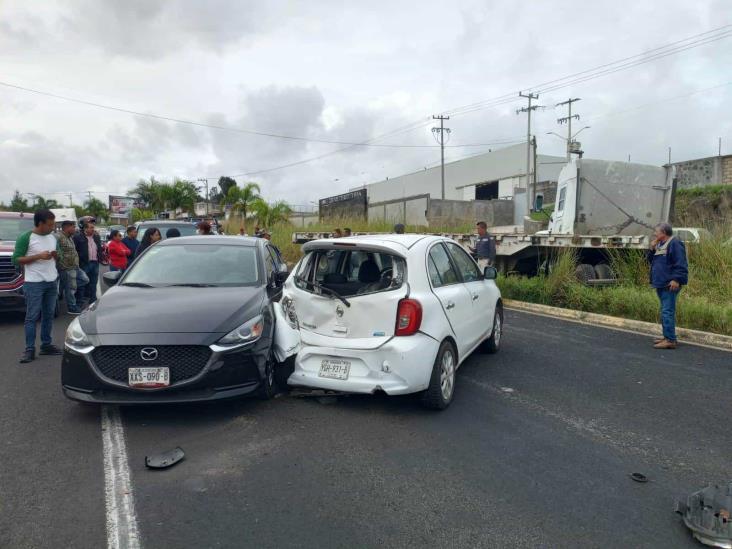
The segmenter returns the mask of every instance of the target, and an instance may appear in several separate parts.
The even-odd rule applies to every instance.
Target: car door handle
[[[479,299],[480,295],[478,293],[474,293],[473,295],[472,293],[472,300],[474,301],[478,299]]]
[[[449,300],[445,308],[449,310],[454,308],[455,307],[455,303]]]

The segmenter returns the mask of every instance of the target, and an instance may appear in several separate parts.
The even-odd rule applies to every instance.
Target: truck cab
[[[33,214],[29,213],[9,212],[0,212],[0,310],[25,310],[25,300],[23,294],[23,287],[24,281],[23,272],[21,268],[13,264],[11,259],[14,251],[16,239],[22,234],[34,228]]]

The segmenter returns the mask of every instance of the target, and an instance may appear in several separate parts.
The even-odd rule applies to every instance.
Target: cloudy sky
[[[390,1],[352,2],[321,0],[316,2],[227,0],[62,0],[38,2],[0,0],[0,82],[85,101],[227,128],[216,130],[84,105],[0,85],[0,200],[7,201],[15,189],[68,201],[60,193],[72,193],[78,203],[87,192],[123,194],[141,178],[200,178],[242,174],[237,181],[257,181],[267,197],[302,204],[367,183],[439,163],[439,151],[431,134],[431,115],[509,94],[643,52],[732,23],[728,0],[595,1],[582,4],[575,1]],[[732,153],[732,41],[730,37],[631,68],[547,92],[541,87],[535,130],[541,152],[563,154],[563,143],[548,131],[566,132],[555,120],[566,113],[553,105],[571,96],[583,98],[574,108],[583,118],[575,124],[592,126],[579,137],[588,156],[662,164],[671,146],[674,160],[715,155],[718,137],[723,137],[723,152]],[[487,151],[525,136],[525,117],[514,113],[523,103],[516,100],[453,115],[447,160]],[[312,139],[284,139],[231,130],[247,130]],[[360,143],[376,138],[373,147],[350,147],[332,142]],[[382,145],[418,145],[422,147],[386,147]]]

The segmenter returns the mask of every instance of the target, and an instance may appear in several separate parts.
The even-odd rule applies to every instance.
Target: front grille
[[[10,256],[0,256],[0,283],[9,283],[14,281],[19,277],[19,272],[15,266],[12,262]]]
[[[189,379],[198,375],[208,362],[211,352],[208,347],[188,345],[190,346],[156,346],[158,357],[154,360],[148,361],[141,358],[141,350],[153,346],[102,346],[95,349],[92,354],[95,365],[106,378],[125,383],[128,383],[128,368],[135,367],[168,367],[170,371],[170,385]]]

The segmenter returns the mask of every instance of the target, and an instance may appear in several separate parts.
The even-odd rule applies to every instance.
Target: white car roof
[[[308,242],[301,248],[305,252],[324,247],[323,246],[329,247],[340,244],[347,246],[359,245],[370,246],[378,245],[378,246],[390,249],[400,255],[406,255],[409,249],[413,248],[415,244],[419,243],[426,244],[435,241],[445,240],[444,237],[411,233],[409,234],[383,234],[363,235],[339,238],[325,239],[320,239]]]

